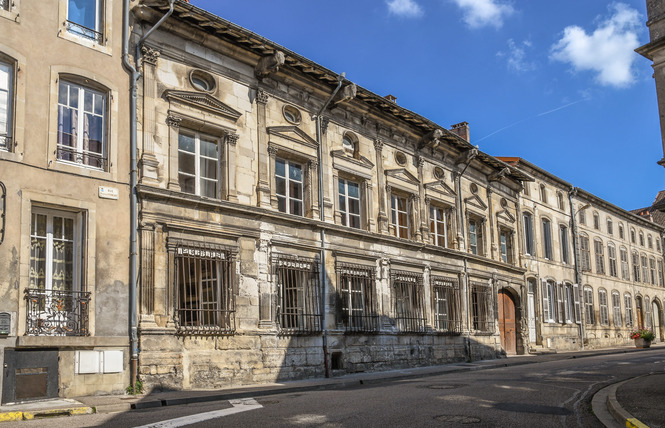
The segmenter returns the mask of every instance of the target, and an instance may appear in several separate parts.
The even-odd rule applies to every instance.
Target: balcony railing
[[[57,159],[84,165],[95,168],[105,170],[107,165],[107,159],[100,154],[88,151],[78,151],[74,148],[59,145],[57,148]]]
[[[88,324],[89,318],[89,312],[90,292],[34,289],[25,289],[26,311],[26,335],[33,336],[89,336]]]
[[[97,31],[81,25],[71,21],[66,21],[66,27],[67,31],[80,36],[94,41],[100,44],[103,44],[103,33]]]

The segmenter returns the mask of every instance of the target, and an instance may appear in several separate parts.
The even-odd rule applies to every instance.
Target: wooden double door
[[[498,294],[498,316],[501,344],[507,355],[517,355],[517,331],[519,324],[517,318],[517,313],[515,300],[511,294],[503,289]]]

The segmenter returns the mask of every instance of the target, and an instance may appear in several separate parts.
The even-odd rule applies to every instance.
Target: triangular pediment
[[[418,185],[419,181],[414,175],[404,168],[400,168],[396,169],[386,170],[385,173],[387,177],[391,177],[414,185]]]
[[[516,219],[515,218],[507,209],[503,209],[503,210],[497,213],[497,218],[500,219],[504,220],[510,223],[515,223]]]
[[[335,150],[331,151],[331,155],[333,158],[337,158],[346,160],[350,162],[369,169],[373,168],[374,164],[367,158],[361,155],[356,158],[350,154],[348,151],[340,149],[341,150]]]
[[[174,90],[166,90],[163,95],[171,102],[176,102],[196,109],[201,110],[236,121],[242,114],[214,97],[208,94],[197,92]]]
[[[294,125],[295,126],[280,126],[268,127],[267,131],[269,135],[274,135],[315,149],[318,147],[316,140],[311,137],[304,131],[298,127]]]
[[[442,180],[439,180],[425,184],[425,189],[431,189],[450,196],[456,196],[456,192],[446,183]]]
[[[486,203],[477,195],[474,194],[464,199],[464,202],[470,205],[474,206],[483,210],[486,210],[488,207]]]

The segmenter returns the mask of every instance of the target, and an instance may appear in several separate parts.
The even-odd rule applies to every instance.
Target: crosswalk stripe
[[[264,407],[252,398],[245,398],[247,399],[228,400],[233,407],[221,410],[213,411],[181,417],[140,426],[135,428],[176,428],[208,420],[222,417],[247,411],[261,408]]]

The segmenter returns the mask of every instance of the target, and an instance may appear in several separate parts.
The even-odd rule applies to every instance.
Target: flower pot
[[[652,341],[641,338],[636,338],[638,339],[634,339],[636,348],[648,348],[651,346],[651,342]]]

